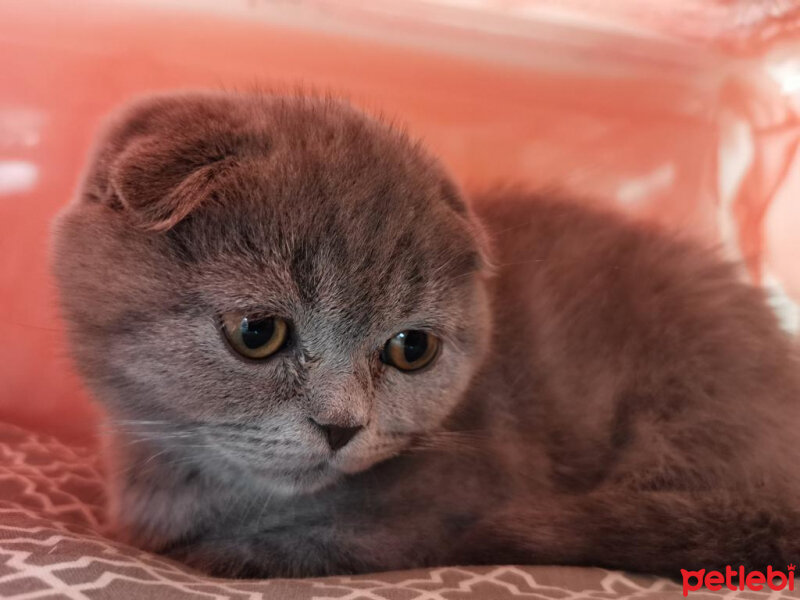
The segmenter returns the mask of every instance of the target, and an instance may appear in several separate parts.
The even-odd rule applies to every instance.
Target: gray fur
[[[146,549],[166,553],[212,573],[235,576],[317,575],[472,562],[588,564],[678,575],[678,569],[744,564],[754,568],[800,561],[798,443],[800,385],[796,352],[774,321],[760,291],[738,282],[734,269],[697,245],[617,216],[509,189],[476,196],[468,207],[440,165],[406,135],[331,99],[205,93],[153,97],[132,105],[113,119],[93,156],[79,196],[59,217],[55,232],[55,271],[77,366],[108,413],[113,474],[113,513],[119,535]],[[236,309],[264,311],[289,320],[293,333],[288,347],[261,363],[242,360],[223,343],[218,315]],[[396,332],[411,328],[433,330],[444,342],[439,358],[420,372],[404,373],[379,362],[380,347]],[[334,454],[309,419],[365,428]]]

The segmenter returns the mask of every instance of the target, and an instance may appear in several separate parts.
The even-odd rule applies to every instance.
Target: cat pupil
[[[275,330],[275,326],[274,319],[270,318],[254,320],[251,320],[246,317],[242,319],[241,326],[242,341],[247,348],[252,349],[257,349],[268,343],[273,337]]]
[[[427,333],[420,331],[407,331],[404,336],[404,357],[408,363],[412,363],[422,358],[426,353],[428,342]]]

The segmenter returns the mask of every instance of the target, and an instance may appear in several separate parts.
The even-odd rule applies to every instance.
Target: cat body
[[[778,327],[760,291],[740,282],[734,268],[695,244],[613,214],[515,190],[490,191],[465,202],[438,162],[404,135],[336,100],[208,93],[153,97],[118,114],[96,149],[78,199],[60,216],[56,229],[55,270],[76,363],[109,416],[113,516],[120,537],[214,573],[231,576],[307,576],[466,563],[550,563],[606,566],[677,576],[679,569],[779,566],[800,560],[799,464],[800,386],[796,349]],[[225,328],[239,319],[286,325],[279,349],[257,360]],[[409,340],[414,331],[439,345],[418,369],[392,362],[390,340]]]

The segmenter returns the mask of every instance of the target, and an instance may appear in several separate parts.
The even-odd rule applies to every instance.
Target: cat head
[[[400,453],[421,437],[437,432],[457,406],[486,351],[490,322],[485,282],[487,257],[479,225],[440,165],[407,136],[343,103],[331,99],[216,93],[156,96],[137,102],[114,117],[97,146],[77,199],[60,214],[55,226],[54,267],[76,364],[118,427],[151,424],[145,435],[175,452],[214,457],[286,493],[310,491]]]

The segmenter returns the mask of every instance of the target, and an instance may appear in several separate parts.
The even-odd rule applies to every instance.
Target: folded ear
[[[232,158],[199,152],[202,147],[201,143],[180,146],[162,136],[152,135],[131,142],[109,166],[109,183],[115,197],[124,209],[129,211],[137,225],[148,230],[163,231],[169,229],[210,198],[216,182],[232,164]]]
[[[103,203],[113,209],[125,212],[134,226],[160,232],[171,228],[202,204],[212,199],[219,180],[227,174],[236,163],[236,156],[242,149],[242,119],[224,97],[216,94],[191,94],[185,95],[157,96],[136,102],[120,112],[110,123],[96,150],[83,185],[82,201]]]

